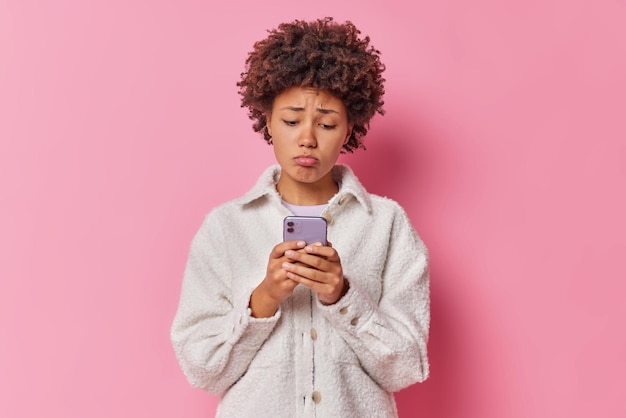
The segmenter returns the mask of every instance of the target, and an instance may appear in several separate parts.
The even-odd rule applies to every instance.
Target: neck
[[[331,174],[315,183],[302,183],[287,180],[284,176],[281,176],[276,186],[277,190],[283,200],[291,204],[301,206],[309,206],[325,204],[338,192],[339,188],[333,179]]]

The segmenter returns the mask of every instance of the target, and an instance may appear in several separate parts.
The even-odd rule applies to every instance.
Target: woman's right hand
[[[285,252],[289,250],[299,251],[303,249],[306,244],[304,241],[286,241],[275,246],[270,254],[265,278],[252,293],[250,300],[250,307],[253,318],[270,317],[274,315],[282,301],[292,295],[294,290],[298,283],[292,280],[287,277],[287,271],[282,267],[283,263],[290,260],[286,258]]]

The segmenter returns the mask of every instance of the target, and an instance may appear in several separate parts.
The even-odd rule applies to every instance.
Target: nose
[[[313,124],[303,124],[300,133],[299,132],[298,144],[300,147],[311,148],[315,148],[317,145],[314,128]]]

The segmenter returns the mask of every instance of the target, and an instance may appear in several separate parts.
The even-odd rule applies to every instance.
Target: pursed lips
[[[308,154],[303,154],[294,158],[294,161],[299,165],[307,167],[317,165],[318,161],[318,159]]]

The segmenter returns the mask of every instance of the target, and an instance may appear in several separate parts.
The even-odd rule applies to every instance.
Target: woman
[[[429,285],[427,252],[401,207],[395,201],[368,194],[348,166],[336,164],[340,152],[359,149],[373,114],[382,113],[383,69],[378,53],[350,22],[339,24],[328,18],[310,22],[297,21],[281,25],[253,47],[239,83],[242,105],[248,108],[255,127],[272,144],[278,164],[267,169],[252,189],[242,197],[215,208],[207,216],[192,242],[178,310],[170,333],[179,362],[191,384],[221,396],[218,417],[397,417],[393,393],[429,376],[426,346],[429,326]],[[281,242],[283,217],[294,214],[326,217],[329,243],[308,245],[300,241]]]

